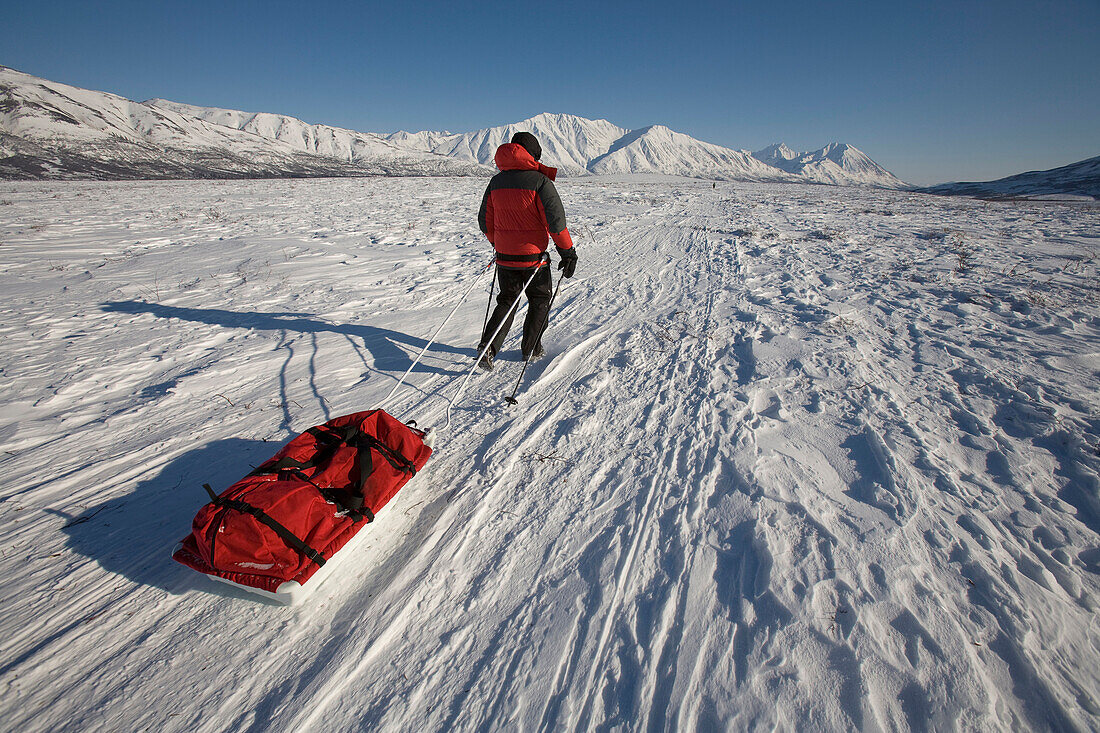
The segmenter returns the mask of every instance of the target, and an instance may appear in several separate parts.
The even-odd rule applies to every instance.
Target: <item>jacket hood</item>
[[[502,171],[509,170],[534,170],[544,174],[552,181],[556,178],[557,169],[543,165],[534,159],[524,147],[516,143],[505,143],[500,146],[495,154],[494,161],[498,169]]]

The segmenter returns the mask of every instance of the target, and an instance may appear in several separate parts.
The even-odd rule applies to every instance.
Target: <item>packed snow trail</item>
[[[1,564],[8,587],[0,617],[0,711],[8,729],[288,730],[1017,729],[1089,730],[1100,726],[1098,575],[1100,571],[1100,291],[1100,225],[1095,207],[971,201],[818,186],[711,184],[675,179],[570,179],[560,186],[581,255],[577,276],[562,286],[545,340],[547,356],[529,367],[518,407],[503,403],[519,374],[518,325],[490,374],[477,373],[434,457],[366,530],[366,543],[300,607],[269,606],[169,561],[168,554],[205,498],[202,482],[224,489],[301,429],[382,401],[474,278],[482,278],[488,247],[472,222],[484,180],[385,180],[0,185],[0,336]],[[387,408],[424,426],[437,425],[474,355],[488,292],[477,288]]]

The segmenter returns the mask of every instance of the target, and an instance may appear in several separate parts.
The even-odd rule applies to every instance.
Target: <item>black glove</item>
[[[578,258],[574,248],[564,249],[556,247],[561,259],[557,268],[563,271],[564,278],[570,278],[574,275]]]

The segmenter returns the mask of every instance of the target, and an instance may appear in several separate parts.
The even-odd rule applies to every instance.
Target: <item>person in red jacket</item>
[[[534,276],[526,290],[529,306],[524,325],[521,348],[524,360],[537,359],[544,354],[541,336],[548,322],[552,285],[547,247],[552,238],[561,259],[558,267],[566,278],[573,277],[578,259],[566,223],[564,208],[553,183],[557,170],[541,164],[541,145],[530,132],[517,132],[511,141],[498,147],[494,160],[500,172],[491,179],[483,196],[478,218],[480,228],[495,248],[499,291],[496,307],[488,321],[478,349],[478,354],[485,353],[478,365],[489,371],[511,325],[514,313],[511,309],[529,279]]]

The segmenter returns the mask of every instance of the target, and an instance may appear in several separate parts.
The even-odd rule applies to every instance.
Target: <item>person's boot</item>
[[[494,367],[494,358],[491,349],[487,349],[484,353],[478,363],[478,367],[485,371],[491,371]],[[481,353],[485,346],[479,346],[478,353]]]

